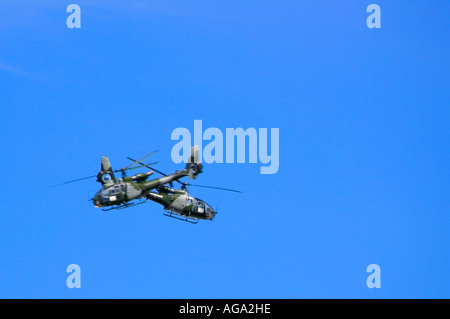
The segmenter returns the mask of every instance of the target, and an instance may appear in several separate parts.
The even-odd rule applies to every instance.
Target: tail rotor
[[[192,145],[191,151],[188,162],[186,166],[186,168],[188,171],[188,175],[189,179],[196,179],[198,174],[200,174],[202,171],[203,166],[202,165],[199,161],[199,149],[198,145],[194,145],[193,147]]]

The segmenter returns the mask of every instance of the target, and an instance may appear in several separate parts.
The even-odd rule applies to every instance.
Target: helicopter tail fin
[[[191,151],[186,168],[188,171],[188,175],[190,179],[196,179],[198,174],[200,174],[202,171],[203,166],[202,165],[199,161],[199,150],[198,145],[194,145],[193,147],[192,145]]]
[[[106,184],[111,181],[111,180],[115,182],[116,180],[108,157],[104,156],[101,159],[101,170],[97,175],[97,181],[101,183],[102,185]]]

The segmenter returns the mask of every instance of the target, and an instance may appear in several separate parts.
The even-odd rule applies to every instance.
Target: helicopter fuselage
[[[103,207],[115,205],[119,205],[130,201],[142,197],[144,191],[139,187],[139,183],[135,183],[125,182],[121,179],[117,179],[115,183],[108,185],[105,184],[100,191],[97,192],[93,199],[93,202],[96,207]]]
[[[148,181],[145,179],[151,174],[140,174],[129,177],[110,179],[104,182],[101,190],[96,193],[92,200],[96,207],[102,207],[120,205],[136,199],[142,198],[147,191],[154,189],[188,175],[187,169],[182,171],[179,171],[173,174]]]
[[[182,190],[174,190],[167,187],[160,187],[158,192],[146,191],[145,196],[149,199],[164,206],[165,210],[190,218],[209,220],[212,220],[215,216],[217,212],[212,209],[206,202],[197,198],[189,196],[187,192]]]

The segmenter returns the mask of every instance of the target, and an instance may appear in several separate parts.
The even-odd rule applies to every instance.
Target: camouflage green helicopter
[[[172,184],[172,182],[181,178],[187,176],[191,179],[196,179],[197,175],[202,172],[202,165],[198,162],[194,162],[195,158],[198,158],[198,146],[193,146],[191,150],[191,154],[188,162],[184,170],[178,171],[170,175],[166,175],[162,177],[147,181],[148,177],[153,174],[152,170],[146,173],[142,173],[127,177],[125,174],[126,171],[146,166],[150,168],[150,166],[141,162],[141,161],[156,152],[153,152],[125,167],[117,170],[113,170],[108,157],[104,156],[101,159],[101,171],[96,175],[70,181],[53,186],[58,186],[91,178],[96,177],[98,182],[102,184],[102,189],[98,191],[92,199],[91,199],[96,207],[111,207],[103,210],[120,209],[137,205],[141,203],[130,204],[131,201],[143,198],[146,192],[166,184]],[[122,172],[122,178],[116,178],[115,173]],[[140,166],[132,167],[138,163],[142,164]]]
[[[165,186],[158,187],[158,193],[150,191],[146,193],[146,197],[151,200],[164,206],[166,211],[165,216],[181,220],[192,223],[197,223],[198,219],[213,220],[217,212],[212,209],[212,207],[202,200],[188,195],[187,191],[183,190],[175,190]]]
[[[189,196],[186,186],[191,186],[207,188],[241,193],[241,191],[225,188],[186,183],[178,180],[175,181],[181,184],[181,189],[177,190],[164,186],[157,187],[157,192],[147,191],[145,195],[147,199],[149,199],[163,206],[166,212],[165,216],[196,224],[199,219],[208,220],[213,220],[217,212],[211,206],[201,199],[195,197]],[[158,171],[161,175],[168,176],[163,173]]]

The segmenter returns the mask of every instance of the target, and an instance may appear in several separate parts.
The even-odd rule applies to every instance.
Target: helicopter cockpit
[[[204,201],[198,198],[190,197],[188,197],[187,200],[186,206],[191,206],[192,204],[192,211],[194,214],[198,214],[205,215],[209,219],[213,217],[216,213],[209,204],[208,204]]]
[[[109,205],[122,202],[124,198],[124,191],[123,193],[124,185],[122,184],[118,184],[111,187],[101,189],[99,192],[97,192],[93,199],[93,202],[96,207],[108,206]]]

